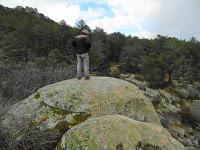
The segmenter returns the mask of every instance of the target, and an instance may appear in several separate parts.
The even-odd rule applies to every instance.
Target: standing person
[[[89,33],[85,28],[81,33],[80,35],[76,36],[74,40],[72,42],[73,47],[75,47],[77,54],[77,61],[78,59],[77,68],[77,77],[79,81],[81,78],[81,72],[82,64],[84,68],[84,72],[85,80],[89,80],[90,79],[89,72],[89,50],[91,47],[91,42],[89,37]]]

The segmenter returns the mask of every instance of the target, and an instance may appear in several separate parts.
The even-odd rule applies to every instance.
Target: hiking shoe
[[[85,79],[86,80],[90,80],[90,76],[86,76]]]
[[[76,78],[79,80],[81,80],[81,77]]]

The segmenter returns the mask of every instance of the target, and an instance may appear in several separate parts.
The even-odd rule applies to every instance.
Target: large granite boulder
[[[141,122],[136,121],[127,117],[118,115],[107,115],[105,116],[97,117],[93,118],[89,118],[88,120],[83,123],[72,128],[67,132],[63,136],[60,142],[57,146],[56,150],[186,150],[186,148],[172,137],[170,133],[160,125]]]
[[[140,121],[160,124],[160,121],[151,103],[143,94],[137,87],[130,83],[119,79],[106,77],[92,77],[89,81],[73,79],[59,82],[52,84],[38,90],[37,92],[26,99],[12,106],[12,107],[4,117],[0,124],[0,129],[8,132],[11,138],[18,141],[28,134],[27,133],[36,131],[39,137],[41,132],[52,133],[59,136],[72,127],[84,121],[91,116],[95,117],[104,115],[108,115],[119,114]]]
[[[143,95],[142,91],[132,84],[128,82],[116,78],[104,77],[94,77],[89,81],[82,80],[80,81],[74,80],[74,79],[56,83],[45,87],[38,91],[41,97],[41,99],[44,103],[56,108],[68,111],[70,113],[74,112],[77,113],[86,113],[92,116],[96,116],[110,114],[120,114],[140,121],[153,122],[160,123],[159,119],[150,101]]]

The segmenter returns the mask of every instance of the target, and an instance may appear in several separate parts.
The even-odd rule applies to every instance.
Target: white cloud
[[[77,19],[80,15],[81,14],[80,9],[78,5],[73,5],[66,3],[65,4],[61,3],[55,3],[57,4],[52,3],[52,5],[50,2],[50,4],[39,7],[38,10],[43,13],[48,15],[48,17],[58,22],[63,19],[69,24],[72,25],[76,22]]]
[[[103,4],[107,3],[107,0],[67,0],[71,3],[77,4],[86,3],[92,3],[99,4]]]
[[[193,36],[200,39],[200,16],[199,18],[200,10],[199,8],[200,4],[200,0],[123,0],[123,2],[118,0],[107,0],[108,5],[110,6],[115,15],[114,17],[110,18],[103,19],[101,26],[111,32],[124,28],[138,28],[138,32],[135,34],[141,37],[153,37],[157,34],[173,36],[180,38],[184,38],[188,39]],[[152,32],[147,25],[145,28],[144,25],[149,19],[154,21],[155,28]]]
[[[10,0],[4,1],[6,0],[0,0],[0,3],[6,6],[12,7],[13,8],[17,6],[21,6],[25,7],[28,6],[32,7],[37,8],[40,13],[42,13],[55,21],[59,22],[60,20],[64,19],[68,24],[73,25],[74,25],[77,19],[80,15],[81,14],[79,5],[75,4],[72,4],[67,1],[63,0],[56,0],[58,1],[52,0]]]
[[[198,7],[200,6],[200,0],[122,0],[124,1],[118,0],[0,0],[0,4],[10,7],[15,7],[19,5],[24,6],[22,7],[28,6],[37,8],[39,12],[58,22],[63,19],[70,25],[74,26],[76,21],[80,19],[84,19],[91,28],[93,29],[97,26],[102,28],[109,33],[121,31],[127,34],[130,34],[134,36],[137,35],[141,37],[153,37],[157,34],[173,36],[189,39],[192,35],[200,39],[200,16],[199,18],[200,10]],[[114,14],[113,16],[106,15],[106,9],[101,7],[93,8],[90,7],[86,10],[80,10],[81,4],[85,3],[90,2],[97,4],[106,4]],[[153,21],[155,26],[152,30],[150,26]],[[129,31],[130,33],[126,32]]]
[[[156,37],[156,34],[148,31],[140,31],[142,32],[138,32],[135,36],[142,38],[144,38],[151,39]]]
[[[101,8],[95,8],[97,9],[90,8],[86,11],[82,11],[82,13],[81,13],[79,18],[85,20],[86,21],[90,21],[97,18],[102,17],[106,14],[105,9]]]
[[[13,8],[17,6],[21,6],[25,7],[28,6],[32,7],[37,8],[40,13],[42,13],[57,22],[58,22],[61,20],[65,20],[67,24],[74,26],[77,21],[81,19],[83,19],[86,21],[90,21],[94,19],[96,19],[103,16],[106,13],[104,9],[102,8],[95,8],[97,9],[89,8],[89,9],[85,11],[81,11],[80,8],[80,3],[75,3],[75,1],[71,2],[72,1],[58,0],[57,1],[53,0],[10,0],[6,1],[2,0],[0,0],[0,4]],[[88,2],[92,0],[87,0]]]
[[[200,1],[198,0],[169,0],[165,1],[163,0],[161,4],[160,3],[160,8],[159,12],[155,16],[157,26],[156,30],[161,34],[172,36],[175,36],[180,38],[184,38],[188,39],[193,36],[198,38],[199,40],[200,38],[200,16],[199,18],[200,11],[199,7],[200,5]]]
[[[108,5],[111,9],[114,14],[114,16],[112,17],[104,17],[100,19],[94,19],[89,21],[88,24],[93,28],[96,26],[98,26],[104,29],[109,33],[122,30],[123,29],[130,28],[128,29],[133,28],[133,30],[137,30],[141,33],[143,33],[144,34],[139,34],[140,36],[144,35],[144,37],[147,37],[147,32],[142,28],[142,24],[146,21],[147,21],[150,16],[156,13],[156,9],[157,11],[159,7],[160,0],[134,0],[125,0],[122,2],[118,0],[107,0],[107,3]],[[132,34],[134,33],[130,33],[128,34]],[[149,36],[150,34],[150,33],[148,34]]]

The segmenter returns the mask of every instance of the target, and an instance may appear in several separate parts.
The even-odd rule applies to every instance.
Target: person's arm
[[[91,41],[89,37],[86,37],[85,42],[86,46],[88,47],[86,48],[91,48]]]
[[[76,43],[75,39],[73,39],[72,44],[72,46],[76,48]]]

